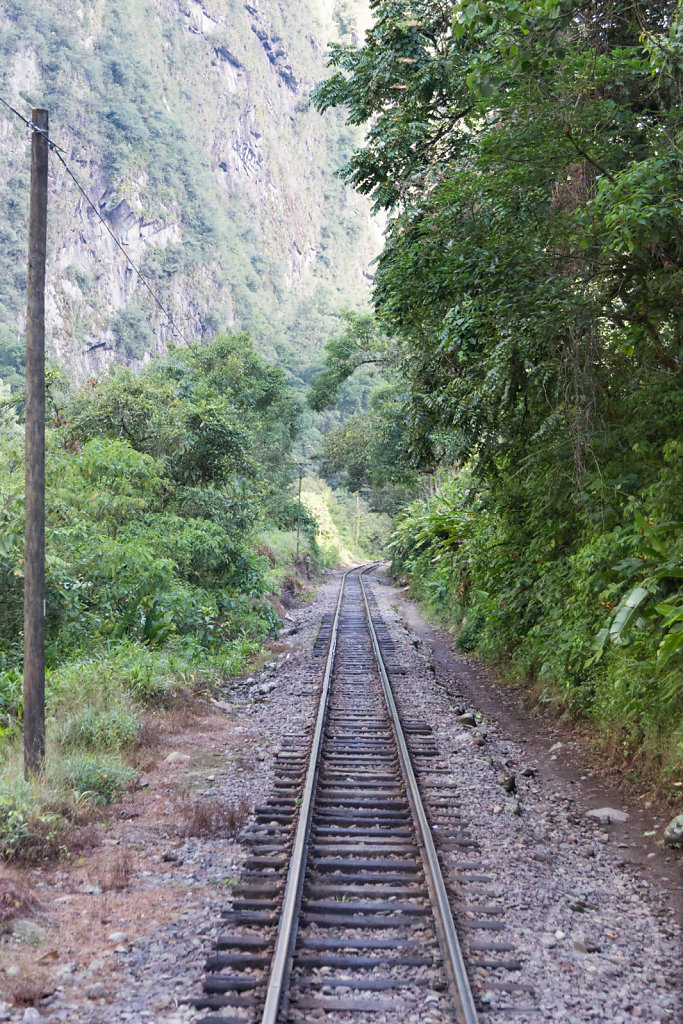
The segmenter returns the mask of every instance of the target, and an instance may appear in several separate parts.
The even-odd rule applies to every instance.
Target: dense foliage
[[[316,91],[319,107],[346,106],[352,124],[370,123],[365,145],[346,166],[346,177],[392,214],[376,278],[375,301],[381,327],[394,341],[394,365],[405,400],[408,451],[416,466],[450,470],[434,496],[409,508],[398,523],[396,561],[459,623],[467,646],[509,653],[522,672],[556,685],[574,707],[625,727],[624,742],[632,750],[647,734],[650,752],[675,734],[683,701],[680,492],[682,265],[683,18],[674,0],[472,0],[448,5],[435,0],[374,2],[375,23],[361,47],[332,47],[333,76]]]
[[[312,476],[304,481],[301,510],[297,508],[293,452],[302,410],[281,370],[257,357],[248,334],[218,337],[209,347],[177,350],[135,372],[121,368],[76,390],[54,368],[48,373],[47,502],[47,686],[48,755],[45,775],[25,785],[21,771],[24,445],[16,397],[0,380],[0,845],[0,858],[33,861],[59,855],[69,821],[78,819],[83,802],[105,804],[119,798],[134,779],[149,717],[172,705],[180,688],[191,693],[226,685],[279,627],[279,598],[299,590],[299,577],[312,565],[370,555],[388,542],[390,520]]]
[[[345,326],[345,332],[326,343],[324,368],[314,378],[307,394],[309,407],[320,413],[333,408],[338,414],[341,422],[328,423],[320,443],[321,469],[327,479],[352,491],[364,491],[372,507],[381,512],[394,512],[409,496],[417,481],[417,475],[408,455],[408,436],[403,407],[405,396],[391,373],[392,352],[390,343],[373,316],[344,312],[342,316]],[[389,380],[383,378],[383,371],[388,371]]]
[[[386,553],[391,534],[391,516],[374,507],[357,492],[354,496],[344,489],[334,490],[323,480],[313,477],[303,480],[302,502],[315,523],[315,539],[319,550],[327,556],[327,563],[336,565],[376,558]]]
[[[255,355],[247,336],[222,337],[206,350],[176,352],[163,361],[150,363],[138,376],[124,369],[67,397],[63,407],[56,397],[55,424],[50,434],[47,473],[48,508],[47,617],[48,643],[53,663],[63,658],[64,650],[122,636],[150,641],[173,635],[210,647],[260,628],[260,621],[273,622],[269,606],[264,601],[267,564],[254,553],[255,531],[266,515],[283,523],[292,513],[287,506],[288,454],[296,430],[297,410],[280,371],[266,365]],[[21,637],[23,521],[23,463],[20,437],[3,447],[0,486],[2,517],[0,652],[17,657]]]
[[[82,799],[106,803],[118,797],[135,776],[135,751],[144,715],[165,703],[180,685],[194,689],[224,684],[280,625],[276,609],[280,583],[293,568],[296,515],[291,454],[301,411],[281,371],[256,356],[249,335],[220,336],[207,348],[177,350],[135,372],[121,368],[76,390],[53,370],[48,378],[47,495],[47,677],[48,757],[46,776],[27,788],[19,773],[22,706],[24,440],[15,399],[0,382],[0,765],[0,856],[32,858],[60,849],[57,839]],[[303,514],[300,555],[318,556],[315,519]]]

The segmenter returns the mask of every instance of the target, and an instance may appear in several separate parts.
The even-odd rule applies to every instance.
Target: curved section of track
[[[205,1018],[214,1024],[307,1022],[324,1017],[328,1024],[363,1024],[379,1020],[392,1024],[440,1024],[447,1021],[475,1024],[477,1017],[428,820],[421,801],[406,736],[421,726],[400,721],[385,662],[391,659],[392,646],[367,595],[363,577],[373,566],[348,571],[343,578],[334,615],[322,630],[330,636],[317,718],[307,758],[303,743],[293,738],[274,797],[261,809],[251,836],[261,854],[246,863],[253,874],[243,883],[236,909],[230,912],[236,931],[219,939],[220,952],[208,961],[205,997],[198,1004],[221,1015]],[[422,755],[430,756],[428,738]]]

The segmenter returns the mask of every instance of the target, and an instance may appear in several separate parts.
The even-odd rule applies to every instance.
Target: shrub
[[[119,703],[129,697],[142,703],[151,703],[158,699],[173,681],[166,678],[169,673],[169,659],[162,652],[150,649],[140,642],[123,640],[109,644],[101,653],[77,658],[48,673],[48,702],[51,707],[81,708],[84,704]]]
[[[463,618],[461,625],[456,634],[457,645],[460,651],[468,653],[476,650],[484,627],[484,620],[482,616],[477,614],[471,614]]]
[[[27,823],[30,817],[37,813],[37,805],[32,795],[28,785],[20,781],[13,788],[8,782],[0,782],[0,849],[4,858],[10,859],[14,850],[19,846],[26,836],[28,831]]]
[[[120,798],[136,777],[137,772],[116,756],[99,754],[87,754],[67,758],[56,772],[56,781],[63,787],[67,787],[76,792],[81,796],[87,796],[97,804],[109,804]]]
[[[231,801],[214,797],[202,797],[194,798],[187,796],[177,803],[177,812],[180,823],[178,827],[179,834],[186,837],[223,838],[234,838],[242,827],[250,812],[250,805],[243,797],[235,805]]]
[[[23,712],[23,674],[17,669],[11,669],[0,672],[0,739],[4,735],[13,733],[21,720]]]
[[[103,892],[114,890],[123,890],[129,885],[134,868],[134,860],[129,850],[123,849],[106,858],[102,859],[98,862],[95,874],[95,879]]]
[[[410,581],[413,594],[425,601],[443,622],[455,625],[459,649],[493,660],[504,656],[509,672],[519,680],[538,682],[573,714],[592,718],[612,749],[621,755],[636,757],[662,780],[679,776],[681,764],[680,727],[683,696],[681,565],[681,526],[666,510],[646,517],[632,501],[612,513],[617,524],[610,529],[587,526],[573,538],[556,541],[557,527],[549,517],[546,532],[536,524],[537,535],[520,540],[515,508],[493,503],[490,490],[476,490],[472,478],[463,473],[441,479],[438,492],[405,508],[397,518],[393,546],[395,574]]]
[[[216,657],[212,659],[212,675],[219,673],[218,680],[224,683],[243,672],[251,657],[260,650],[260,641],[250,637],[241,637],[225,645]]]
[[[38,900],[25,880],[19,876],[3,870],[0,874],[0,927],[14,918],[25,918],[37,913],[41,908]]]
[[[0,781],[0,857],[6,861],[13,862],[34,863],[53,858],[59,852],[60,844],[61,819],[58,815],[41,811],[40,806],[28,783],[21,778],[13,782]]]
[[[139,729],[139,720],[135,714],[123,709],[99,710],[93,707],[87,707],[67,720],[58,731],[58,741],[63,747],[90,750],[104,748],[118,750],[135,742]]]

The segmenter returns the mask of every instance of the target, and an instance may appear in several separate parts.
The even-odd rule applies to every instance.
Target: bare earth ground
[[[219,700],[166,720],[171,727],[143,780],[144,787],[114,809],[92,848],[55,867],[0,873],[0,887],[33,893],[41,903],[37,912],[25,907],[20,914],[41,926],[24,925],[0,934],[0,1007],[0,1020],[86,1024],[180,1024],[201,1017],[182,1001],[199,992],[202,969],[246,851],[235,838],[245,812],[261,801],[271,786],[274,757],[283,734],[303,728],[315,715],[316,690],[305,684],[321,674],[322,665],[310,655],[322,612],[331,609],[338,582],[330,578],[319,587],[313,602],[292,612],[285,628],[296,631],[274,645],[265,679],[278,683],[270,693],[248,695],[251,683],[236,683]],[[547,988],[545,1010],[534,1019],[573,1022],[646,1020],[672,1024],[677,1020],[675,977],[680,936],[675,920],[680,907],[681,883],[675,855],[655,845],[663,824],[645,806],[629,806],[612,790],[604,789],[582,746],[554,724],[522,715],[513,698],[482,670],[453,650],[449,636],[425,623],[416,609],[385,579],[374,590],[409,673],[400,686],[414,688],[420,715],[433,718],[440,745],[468,780],[469,800],[485,855],[506,858],[501,880],[511,935],[527,953],[529,978]],[[460,703],[481,710],[487,718],[487,744],[471,753],[470,738],[454,720]],[[497,791],[497,770],[504,757],[518,774],[522,817],[513,817]],[[220,838],[186,834],[213,827],[196,812],[212,798],[227,812],[227,825],[215,821]],[[626,825],[598,825],[584,817],[587,809],[613,806],[631,813]],[[573,931],[600,935],[600,953],[583,955],[572,946]],[[600,910],[572,914],[565,903],[593,891],[600,899]],[[539,769],[535,778],[520,777],[525,765]]]

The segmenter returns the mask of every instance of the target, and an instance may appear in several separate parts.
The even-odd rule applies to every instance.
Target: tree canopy
[[[259,525],[285,523],[292,519],[290,488],[293,468],[290,452],[300,412],[281,371],[258,358],[247,335],[221,336],[212,345],[198,351],[178,350],[136,372],[120,368],[80,390],[67,388],[65,395],[54,395],[54,419],[48,435],[47,484],[47,621],[50,656],[59,659],[64,648],[120,636],[149,640],[170,633],[211,648],[242,633],[272,627],[276,616],[262,599],[267,591],[267,561],[256,553],[255,535]],[[0,548],[0,664],[17,656],[21,637],[23,567],[23,440],[7,413],[0,415],[0,515],[3,527]]]
[[[318,106],[345,105],[354,124],[372,118],[365,147],[354,154],[344,170],[349,181],[393,213],[377,275],[375,298],[384,328],[401,339],[400,368],[411,382],[415,444],[424,446],[433,427],[447,425],[459,457],[482,456],[519,444],[553,422],[572,433],[578,462],[585,460],[599,391],[623,394],[656,378],[657,393],[665,392],[680,366],[682,270],[681,195],[681,23],[674,4],[525,2],[483,3],[377,3],[375,25],[362,48],[334,46],[330,60],[336,73],[316,91]]]
[[[392,341],[391,363],[404,401],[405,430],[398,446],[414,465],[447,473],[431,498],[407,511],[395,540],[398,569],[413,573],[433,599],[466,622],[470,644],[513,653],[525,671],[556,682],[578,707],[631,716],[635,735],[660,712],[674,722],[680,706],[683,599],[680,595],[681,390],[683,293],[683,15],[677,0],[459,0],[376,0],[373,25],[362,45],[331,47],[331,76],[314,93],[319,108],[344,107],[351,123],[367,125],[366,141],[342,169],[348,181],[389,213],[385,247],[378,261],[374,298],[379,327]],[[660,670],[673,674],[667,684],[652,680],[658,650]]]

